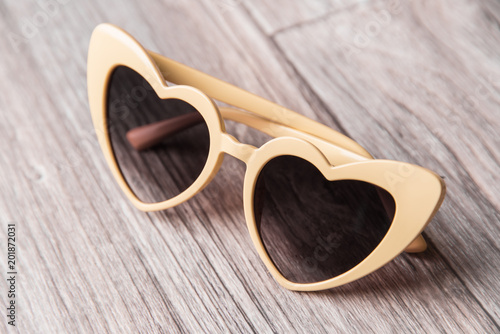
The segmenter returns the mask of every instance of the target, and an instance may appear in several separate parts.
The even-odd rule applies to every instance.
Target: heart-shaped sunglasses
[[[119,28],[109,24],[101,24],[94,30],[90,43],[88,61],[88,92],[92,117],[100,145],[111,170],[120,187],[136,207],[145,211],[163,210],[184,202],[202,190],[216,174],[226,153],[246,162],[247,168],[244,181],[244,211],[251,238],[263,262],[281,285],[292,290],[321,290],[341,285],[365,276],[384,265],[402,252],[419,252],[425,250],[426,243],[420,234],[441,205],[445,194],[445,184],[440,176],[424,168],[403,162],[375,159],[356,142],[328,127],[258,96],[143,48],[134,38]],[[275,137],[259,148],[240,142],[225,131],[224,119],[239,122]],[[212,99],[227,103],[235,108],[218,107]]]

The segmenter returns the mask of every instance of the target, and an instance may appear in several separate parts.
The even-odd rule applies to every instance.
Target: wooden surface
[[[7,308],[7,223],[16,223],[17,264],[17,327],[8,326],[5,314],[0,322],[0,332],[39,333],[132,333],[220,332],[385,333],[489,333],[500,332],[500,135],[500,3],[496,1],[380,1],[366,2],[341,0],[287,1],[195,0],[177,1],[6,1],[0,3],[0,151],[0,271],[0,305]],[[113,180],[97,144],[91,122],[86,93],[86,52],[91,31],[99,22],[112,22],[126,29],[149,48],[266,97],[320,121],[353,137],[377,157],[406,161],[429,167],[445,177],[449,195],[425,233],[430,249],[421,255],[402,255],[376,273],[346,286],[317,293],[300,293],[284,290],[272,279],[254,251],[244,221],[242,206],[243,164],[228,157],[217,177],[203,192],[185,204],[163,212],[143,214],[132,207]],[[245,142],[258,142],[264,139],[240,125],[229,129]]]

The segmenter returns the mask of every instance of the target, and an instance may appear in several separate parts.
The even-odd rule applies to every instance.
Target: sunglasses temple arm
[[[417,253],[424,252],[427,248],[427,244],[422,234],[419,234],[412,242],[411,244],[406,247],[405,252],[410,253]]]
[[[199,89],[214,99],[221,101],[233,106],[250,112],[265,118],[287,126],[318,137],[342,147],[366,158],[372,158],[370,154],[358,143],[346,136],[326,126],[307,117],[233,85],[151,51],[147,51],[156,63],[165,80],[177,84],[184,85],[188,85]]]
[[[180,132],[203,122],[203,117],[197,111],[179,116],[153,123],[131,129],[127,132],[126,137],[132,147],[137,150],[145,150],[157,144],[163,140]]]
[[[252,114],[237,109],[225,107],[221,107],[220,111],[224,119],[234,121],[248,126],[274,137],[287,136],[299,138],[308,141],[320,149],[331,164],[336,165],[368,160],[366,157],[357,154],[317,137],[288,127],[283,125]],[[126,137],[132,147],[137,150],[145,150],[159,143],[164,139],[174,135],[177,133],[197,125],[203,121],[203,117],[198,113],[194,112],[138,127],[132,129],[127,132]]]
[[[339,165],[354,162],[367,160],[367,158],[357,154],[317,137],[255,115],[247,112],[232,108],[224,107],[220,107],[220,111],[224,119],[234,121],[246,125],[273,137],[288,136],[299,138],[310,142],[321,150],[332,165]],[[147,149],[159,143],[164,139],[174,135],[177,133],[197,125],[203,121],[203,117],[197,111],[146,125],[134,128],[128,131],[126,135],[128,142],[137,150],[142,150]]]

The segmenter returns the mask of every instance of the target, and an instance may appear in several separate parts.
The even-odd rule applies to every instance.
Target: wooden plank
[[[22,34],[23,25],[49,15],[19,46],[7,38],[0,41],[0,72],[0,134],[1,243],[6,239],[7,222],[15,222],[18,229],[18,332],[396,332],[498,332],[498,280],[495,269],[498,264],[498,214],[494,194],[497,190],[493,176],[471,174],[485,168],[493,172],[498,147],[496,139],[477,132],[477,128],[497,127],[495,93],[482,101],[489,106],[473,115],[464,111],[447,112],[438,96],[450,103],[457,101],[447,85],[450,81],[437,80],[432,71],[413,70],[414,91],[395,79],[412,69],[410,59],[402,59],[391,73],[385,54],[406,51],[401,41],[372,42],[387,53],[358,54],[348,62],[337,48],[332,54],[324,20],[287,30],[269,40],[267,33],[305,18],[293,11],[279,25],[266,27],[265,20],[253,20],[255,12],[240,4],[228,13],[216,2],[106,2],[93,2],[56,4],[52,12],[30,3],[2,3],[0,26],[4,31]],[[149,48],[251,90],[337,128],[342,127],[378,155],[412,161],[444,172],[449,182],[450,196],[427,234],[432,242],[429,252],[415,256],[404,255],[367,278],[341,288],[315,293],[297,293],[284,290],[274,282],[254,251],[245,226],[242,208],[243,164],[229,157],[213,183],[192,200],[168,211],[144,214],[132,208],[115,184],[95,140],[88,110],[85,72],[88,40],[94,25],[107,20],[127,29]],[[435,13],[418,7],[405,9],[388,27],[420,33],[432,42],[420,42],[429,55],[419,60],[422,66],[454,73],[465,63],[481,72],[456,77],[453,82],[471,82],[467,92],[473,92],[483,75],[496,72],[493,57],[499,51],[485,41],[478,41],[482,62],[473,62],[464,55],[450,63],[431,56],[450,41],[431,37],[423,25],[416,24],[411,13]],[[449,131],[436,136],[437,128],[451,118],[469,124],[459,141],[459,123],[453,123]],[[243,140],[259,142],[265,138],[233,124],[230,129]],[[426,96],[418,95],[431,109],[419,108],[403,99],[426,86]],[[333,15],[357,22],[367,13],[363,10]],[[496,31],[478,16],[477,24],[493,42]],[[296,8],[311,7],[311,13],[322,12],[321,5],[296,3]],[[455,33],[468,41],[475,35],[467,30]],[[445,19],[437,14],[426,22],[438,25]],[[438,118],[428,111],[432,110],[444,119],[432,126],[430,121]],[[0,305],[7,305],[7,294],[0,293]],[[260,8],[263,16],[272,17],[271,9]],[[6,261],[0,261],[0,272],[7,273]],[[490,18],[500,13],[491,3]],[[12,329],[2,320],[2,333]],[[6,281],[1,279],[0,290],[6,292]],[[376,70],[371,77],[360,69]],[[423,151],[420,141],[433,148]],[[471,166],[473,154],[479,158]],[[465,150],[463,158],[455,152]]]
[[[230,14],[236,5],[245,6],[256,20],[261,28],[268,34],[272,34],[282,30],[285,30],[293,26],[303,25],[318,20],[336,10],[348,6],[351,1],[345,0],[323,0],[301,1],[268,1],[260,0],[249,2],[234,0],[228,0],[233,3],[233,6],[225,6],[226,15]],[[220,4],[225,4],[227,1],[222,0]]]

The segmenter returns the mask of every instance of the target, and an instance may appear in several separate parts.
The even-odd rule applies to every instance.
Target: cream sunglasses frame
[[[403,162],[373,159],[367,151],[353,140],[326,126],[251,93],[143,48],[134,38],[121,29],[110,24],[101,24],[95,28],[90,41],[87,72],[89,102],[93,122],[102,151],[114,177],[125,194],[138,209],[145,211],[163,210],[179,204],[194,196],[210,182],[220,168],[225,152],[247,163],[247,169],[244,180],[244,211],[250,235],[260,257],[279,284],[288,289],[306,291],[329,289],[353,281],[369,274],[387,263],[405,250],[409,252],[419,252],[426,249],[426,243],[420,234],[440,207],[445,195],[445,185],[441,177],[427,169]],[[268,161],[282,155],[296,156],[311,162],[329,181],[350,179],[368,182],[383,188],[393,196],[396,206],[394,219],[386,235],[377,247],[360,263],[345,273],[324,281],[304,284],[291,282],[281,275],[267,253],[258,232],[253,211],[254,189],[258,175]],[[130,67],[146,79],[161,99],[175,98],[186,101],[198,110],[203,117],[209,129],[210,147],[207,161],[198,179],[187,189],[176,197],[157,203],[145,203],[138,199],[124,179],[115,160],[108,133],[111,124],[106,124],[106,100],[108,83],[113,70],[120,65]],[[224,119],[237,121],[276,137],[259,148],[239,142],[225,131]],[[230,108],[219,108],[211,98],[221,101],[247,111]],[[173,82],[177,86],[167,86],[166,81]]]

